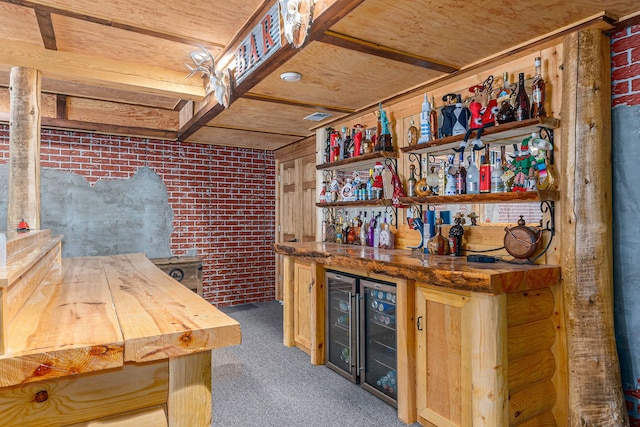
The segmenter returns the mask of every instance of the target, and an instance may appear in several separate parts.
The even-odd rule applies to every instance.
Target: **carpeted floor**
[[[237,426],[249,427],[254,426],[301,426],[309,427],[382,426],[389,427],[406,425],[397,419],[396,409],[324,366],[312,366],[307,354],[298,349],[286,347],[282,344],[282,306],[278,301],[253,304],[220,309],[242,324],[243,345],[213,350],[212,382],[213,396],[213,425],[226,427]]]

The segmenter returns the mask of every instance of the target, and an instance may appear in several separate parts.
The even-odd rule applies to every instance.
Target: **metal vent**
[[[316,112],[304,118],[304,120],[315,121],[321,121],[331,116],[333,114],[326,113]]]

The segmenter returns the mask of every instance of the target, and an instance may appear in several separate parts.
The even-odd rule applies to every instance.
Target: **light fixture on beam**
[[[288,82],[295,82],[299,81],[302,77],[301,73],[295,72],[285,72],[281,74],[280,73],[280,77],[283,81]]]

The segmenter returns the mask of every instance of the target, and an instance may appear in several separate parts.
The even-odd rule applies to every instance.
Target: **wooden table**
[[[51,263],[49,270],[35,267],[29,270],[34,288],[5,324],[4,353],[0,355],[0,426],[11,425],[48,426],[63,425],[210,426],[211,420],[211,349],[239,344],[241,340],[240,325],[157,268],[142,253],[116,256],[71,258]],[[10,310],[4,306],[3,314],[8,316]]]

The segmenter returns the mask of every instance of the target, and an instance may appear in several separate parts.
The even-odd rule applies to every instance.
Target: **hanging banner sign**
[[[253,28],[249,34],[242,42],[236,51],[235,59],[236,63],[234,78],[236,84],[240,83],[261,65],[268,58],[281,48],[281,34],[279,10],[279,6],[277,1],[270,9],[257,26]]]

